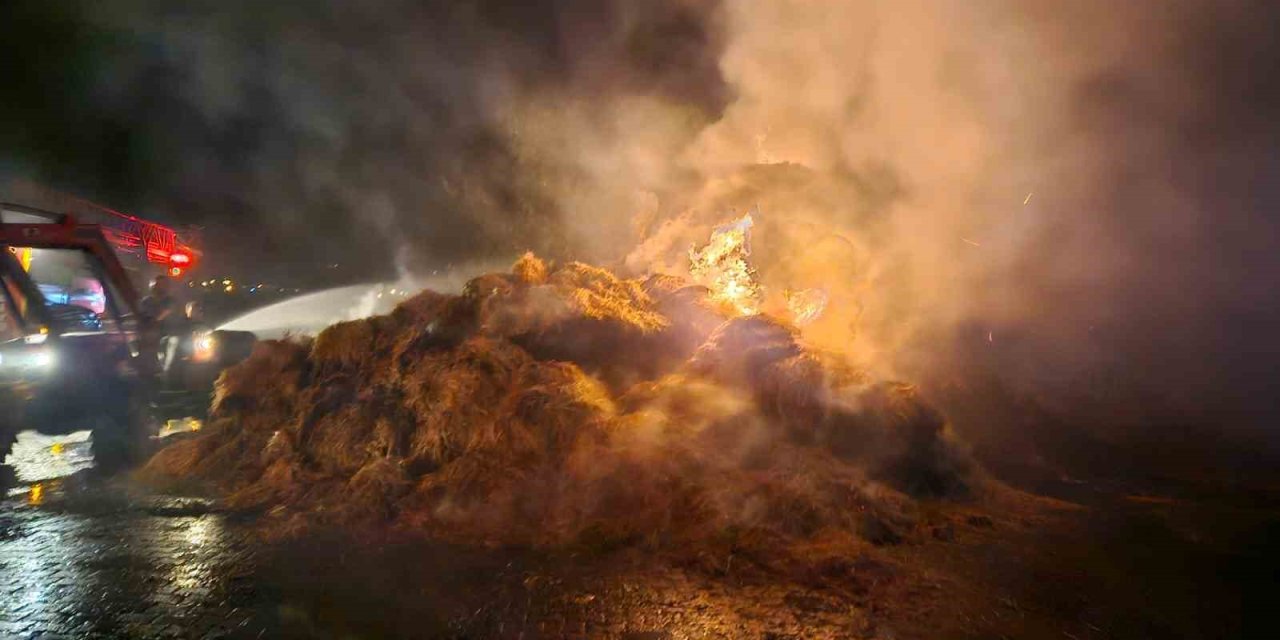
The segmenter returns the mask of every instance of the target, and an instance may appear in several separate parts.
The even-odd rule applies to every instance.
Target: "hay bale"
[[[779,361],[802,354],[796,330],[791,326],[775,318],[763,314],[733,318],[717,327],[689,361],[689,370],[695,373],[733,382],[750,382],[757,379],[762,371]]]
[[[377,337],[377,325],[373,319],[364,319],[337,323],[325,329],[316,337],[311,350],[310,359],[320,377],[339,371],[362,370],[368,369],[375,351],[375,341]]]
[[[515,438],[518,434],[506,434],[507,424],[501,423],[504,405],[522,373],[533,362],[529,355],[511,344],[486,338],[473,338],[453,350],[427,355],[414,363],[404,374],[405,407],[418,426],[409,438],[408,453],[411,465],[416,468],[435,469],[487,441]]]
[[[463,297],[472,301],[479,302],[494,296],[508,295],[523,284],[515,275],[503,273],[491,273],[479,276],[467,282],[463,290]]]
[[[608,270],[576,262],[571,262],[553,272],[548,279],[549,283],[573,301],[579,314],[587,318],[618,323],[641,332],[653,332],[666,328],[670,322],[656,311],[653,300],[644,292],[641,282],[634,280],[622,280]]]
[[[817,444],[869,472],[871,477],[916,495],[964,492],[964,458],[943,440],[946,421],[939,411],[921,398],[913,385],[892,382],[870,383],[866,375],[832,355],[813,352],[800,345],[794,328],[766,316],[750,316],[732,320],[719,327],[690,360],[689,371],[749,388],[762,412],[771,417],[790,440],[805,444]]]
[[[646,293],[640,280],[622,280],[607,270],[572,262],[549,271],[546,277],[521,277],[515,285],[492,286],[491,293],[478,302],[479,331],[492,337],[510,340],[540,360],[561,360],[574,362],[594,375],[600,376],[615,388],[622,388],[643,377],[654,377],[682,362],[701,337],[671,331],[672,323],[659,309],[655,300]],[[523,261],[523,269],[537,269],[532,257]],[[520,285],[531,280],[545,283]],[[489,287],[476,285],[475,291]]]
[[[962,471],[946,441],[945,420],[909,386],[875,382],[834,354],[815,352],[801,343],[793,326],[765,315],[726,319],[704,289],[672,275],[629,280],[579,262],[552,268],[528,253],[509,272],[475,277],[458,296],[424,292],[402,303],[389,315],[331,326],[312,342],[262,342],[249,359],[224,373],[218,383],[214,423],[186,443],[164,450],[143,469],[153,479],[183,477],[211,479],[235,507],[289,507],[320,523],[386,521],[449,540],[501,544],[706,545],[729,529],[749,530],[752,540],[808,540],[832,530],[883,540],[911,532],[904,492],[927,493],[954,486]]]
[[[537,273],[514,276],[492,274],[473,279],[465,288],[481,304],[481,322],[486,332],[494,336],[511,337],[546,332],[567,321],[584,320],[595,321],[619,331],[652,332],[665,328],[670,323],[654,308],[654,303],[637,281],[619,279],[609,271],[572,261],[546,274]],[[536,272],[546,266],[529,256],[517,264],[517,268]]]
[[[343,519],[356,522],[387,521],[398,513],[400,500],[413,489],[411,480],[400,462],[394,459],[383,457],[371,461],[359,469],[344,486],[338,505],[343,511]]]
[[[212,416],[229,415],[246,411],[251,408],[263,411],[272,411],[281,406],[290,405],[306,382],[309,374],[308,353],[310,345],[306,341],[294,340],[267,340],[256,343],[248,359],[223,371],[215,384],[215,391],[210,410]]]
[[[525,285],[537,285],[544,284],[547,280],[549,272],[546,263],[531,252],[525,252],[512,267],[512,273]]]
[[[968,492],[969,461],[950,437],[946,419],[939,410],[923,399],[913,385],[897,382],[880,382],[846,392],[833,404],[834,409],[822,424],[819,437],[823,444],[843,459],[866,468],[872,476],[913,495],[962,495]]]
[[[663,332],[663,340],[672,354],[684,360],[692,356],[697,348],[707,342],[714,330],[728,319],[722,306],[711,299],[711,291],[704,286],[692,284],[683,278],[666,275],[653,275],[644,281],[643,290],[655,300],[657,310],[670,320],[670,327]]]

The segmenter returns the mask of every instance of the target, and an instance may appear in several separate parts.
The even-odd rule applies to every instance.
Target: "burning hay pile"
[[[769,539],[807,539],[832,530],[876,540],[908,523],[913,496],[963,493],[962,464],[944,434],[944,420],[907,385],[874,381],[833,354],[808,350],[789,321],[742,313],[745,304],[679,277],[658,276],[629,280],[580,262],[551,266],[528,254],[509,271],[472,279],[460,296],[423,292],[388,315],[334,325],[311,341],[269,341],[219,379],[209,426],[196,437],[161,451],[141,473],[151,481],[212,481],[235,507],[273,509],[295,523],[389,522],[443,539],[496,544],[670,543],[717,539],[727,531],[758,533]]]

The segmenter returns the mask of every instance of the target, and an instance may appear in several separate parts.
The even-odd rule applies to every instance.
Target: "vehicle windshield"
[[[79,249],[36,249],[16,246],[13,251],[22,267],[26,271],[44,299],[52,322],[56,323],[61,331],[70,333],[102,331],[104,323],[109,323],[107,293],[90,256]]]

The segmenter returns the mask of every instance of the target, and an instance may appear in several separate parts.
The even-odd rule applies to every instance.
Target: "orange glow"
[[[37,506],[43,503],[44,499],[44,488],[42,484],[37,483],[31,486],[28,497],[28,503],[34,506]]]
[[[826,307],[828,300],[828,295],[823,289],[813,288],[796,291],[788,291],[784,294],[788,309],[792,315],[793,322],[798,326],[804,326],[817,320],[822,314]]]
[[[10,247],[9,251],[15,255],[24,271],[29,271],[31,265],[33,254],[32,249],[28,247]]]

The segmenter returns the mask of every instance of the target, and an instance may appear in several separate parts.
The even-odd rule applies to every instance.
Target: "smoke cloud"
[[[682,271],[688,248],[729,218],[758,209],[753,257],[775,309],[788,289],[821,288],[830,296],[827,313],[805,331],[810,341],[855,353],[868,366],[944,389],[993,370],[1005,383],[1059,407],[1081,407],[1100,397],[1150,419],[1244,424],[1268,417],[1280,344],[1276,336],[1277,223],[1265,214],[1274,201],[1276,76],[1275,8],[1261,1],[1107,2],[908,0],[577,1],[440,3],[391,2],[245,10],[220,3],[118,1],[82,6],[74,24],[115,44],[85,44],[99,56],[81,92],[104,121],[93,132],[119,126],[134,150],[112,173],[91,164],[56,181],[106,194],[103,176],[125,174],[122,208],[156,209],[203,224],[224,260],[243,264],[267,251],[293,273],[324,263],[356,263],[360,272],[428,272],[452,263],[506,257],[528,248],[552,257],[598,260],[636,271]],[[31,154],[6,161],[11,170],[46,167],[58,161]]]

